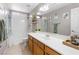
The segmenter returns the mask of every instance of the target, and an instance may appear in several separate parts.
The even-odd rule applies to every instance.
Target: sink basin
[[[36,35],[39,37],[43,38],[45,40],[56,39],[56,38],[51,37],[49,34],[45,33],[46,34],[40,33],[37,32]]]
[[[42,38],[47,39],[49,39],[50,36],[46,34],[41,34],[37,33],[35,34]]]
[[[46,34],[41,33],[38,33],[34,34],[41,38],[43,39],[41,40],[48,41],[53,40],[58,41],[58,38],[55,38],[53,35],[53,38],[50,34],[44,33]]]

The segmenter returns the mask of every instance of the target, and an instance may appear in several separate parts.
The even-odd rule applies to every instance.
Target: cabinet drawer
[[[38,46],[37,47],[37,55],[44,55],[44,51]]]
[[[46,46],[45,47],[45,52],[50,55],[61,55],[59,53],[52,49]]]
[[[44,46],[45,48],[44,44],[38,41],[37,42],[39,47],[44,50]]]
[[[44,55],[44,50],[43,49],[39,47],[38,43],[40,43],[38,41],[34,39],[34,41],[33,46],[34,44],[33,48],[34,46],[33,54],[36,55]]]
[[[44,44],[39,41],[36,39],[34,39],[33,42],[37,44],[41,49],[44,49]]]

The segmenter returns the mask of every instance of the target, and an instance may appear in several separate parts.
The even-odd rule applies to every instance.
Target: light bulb
[[[38,10],[42,11],[46,11],[50,8],[48,6],[50,5],[47,4],[45,5]]]

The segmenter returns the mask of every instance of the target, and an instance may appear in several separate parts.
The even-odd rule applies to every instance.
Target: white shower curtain
[[[12,12],[12,17],[11,15],[12,19],[11,17],[11,23],[12,27],[11,25],[12,29],[12,33],[9,39],[9,44],[10,46],[15,45],[20,43],[25,39],[27,39],[27,32],[28,34],[27,29],[27,14],[24,14],[16,12]]]

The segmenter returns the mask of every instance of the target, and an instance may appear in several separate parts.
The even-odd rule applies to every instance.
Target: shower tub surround
[[[51,48],[53,50],[62,55],[79,55],[79,50],[75,49],[68,46],[67,46],[63,44],[63,41],[64,41],[71,38],[69,36],[61,35],[60,34],[55,34],[55,33],[48,33],[48,32],[31,32],[31,33],[29,33],[28,35],[37,40],[36,41],[38,41],[45,45],[45,46]],[[33,42],[32,44],[35,43]],[[32,40],[34,40],[32,39]],[[32,51],[34,53],[34,52]],[[35,41],[35,40],[34,41]]]

